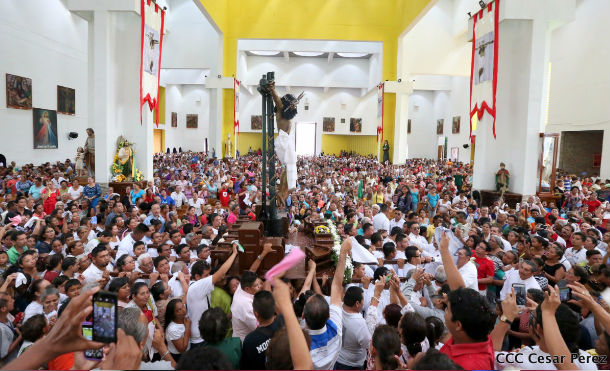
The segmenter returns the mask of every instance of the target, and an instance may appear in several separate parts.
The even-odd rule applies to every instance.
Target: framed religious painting
[[[262,115],[252,115],[251,118],[251,130],[262,130]]]
[[[410,134],[411,132],[411,119],[408,119],[407,134]]]
[[[33,108],[33,129],[34,139],[33,137],[34,144],[33,149],[58,149],[57,123],[57,114],[55,110],[50,110],[37,108]]]
[[[186,128],[197,128],[198,126],[198,114],[187,114],[186,117]]]
[[[444,130],[444,119],[438,119],[437,122],[437,135],[442,135]]]
[[[460,132],[460,125],[461,117],[459,116],[454,116],[452,120],[452,134],[459,134]]]
[[[350,132],[359,133],[362,131],[362,119],[360,118],[350,118]]]
[[[32,109],[32,80],[28,78],[6,73],[6,94],[7,108],[26,109]]]
[[[335,130],[335,118],[333,117],[324,117],[323,120],[323,132],[334,132]]]
[[[67,87],[59,86],[58,84],[57,89],[57,112],[63,114],[71,115],[75,115],[75,89]]]
[[[177,128],[177,112],[171,112],[171,127]]]

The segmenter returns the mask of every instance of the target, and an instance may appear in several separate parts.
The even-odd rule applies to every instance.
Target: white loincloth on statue
[[[279,130],[279,134],[275,140],[275,150],[278,158],[285,167],[287,178],[287,185],[288,189],[296,188],[297,176],[296,160],[297,162],[294,140],[287,133],[282,130]]]
[[[353,237],[351,237],[352,248],[351,252],[352,256],[352,261],[362,263],[378,263],[378,262],[374,255],[369,251],[357,242],[357,240]]]

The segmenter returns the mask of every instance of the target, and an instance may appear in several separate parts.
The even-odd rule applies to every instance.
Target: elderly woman
[[[151,357],[154,352],[152,345],[153,336],[155,331],[155,324],[154,320],[157,314],[155,305],[152,302],[150,296],[150,292],[147,284],[143,282],[137,282],[132,286],[131,293],[131,300],[125,308],[138,308],[143,313],[147,320],[148,325],[148,338],[146,342],[146,348],[148,353]]]

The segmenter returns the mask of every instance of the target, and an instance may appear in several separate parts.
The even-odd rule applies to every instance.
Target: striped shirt
[[[312,343],[310,352],[315,370],[332,370],[337,359],[342,346],[342,308],[336,305],[329,305],[330,317],[325,326],[318,330],[309,330],[312,339]]]

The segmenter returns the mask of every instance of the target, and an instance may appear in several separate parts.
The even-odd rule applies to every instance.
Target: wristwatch
[[[261,255],[259,255],[258,254],[257,259],[262,261],[263,259]]]
[[[500,321],[507,323],[509,326],[512,325],[513,321],[509,320],[504,314],[500,317]]]

